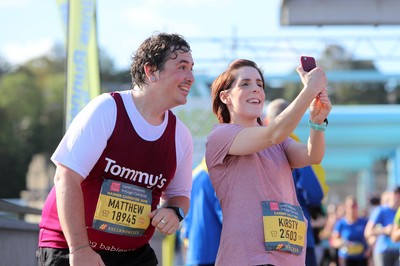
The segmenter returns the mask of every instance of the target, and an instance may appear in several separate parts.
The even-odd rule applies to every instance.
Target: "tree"
[[[355,80],[353,83],[329,83],[329,89],[331,97],[333,103],[338,104],[387,104],[388,102],[387,96],[385,91],[385,87],[383,83],[377,83],[363,82]],[[320,59],[320,65],[327,71],[354,70],[352,71],[367,70],[378,71],[372,61],[366,60],[358,60],[352,59],[350,55],[343,47],[336,45],[329,45],[324,51]]]
[[[64,80],[63,65],[60,60],[55,60],[45,56],[30,61],[3,76],[0,81],[0,112],[1,116],[0,143],[1,148],[0,153],[0,170],[5,178],[0,178],[0,198],[15,197],[19,197],[19,192],[25,188],[25,181],[27,169],[32,156],[37,153],[49,153],[54,150],[62,135],[63,115],[63,94]]]
[[[125,84],[130,84],[131,80],[129,68],[125,70],[117,70],[115,66],[114,62],[110,56],[109,56],[105,50],[100,49],[99,55],[100,67],[100,73],[102,85],[102,91],[105,92],[127,89],[130,88]],[[123,88],[124,85],[129,88]]]
[[[0,198],[18,198],[20,191],[25,189],[26,175],[29,164],[33,156],[38,153],[45,154],[48,158],[53,153],[62,137],[64,132],[64,97],[66,60],[64,46],[56,45],[49,54],[31,60],[19,66],[11,66],[0,56],[0,150],[0,171],[3,175],[0,179]],[[129,69],[122,71],[115,70],[113,60],[103,51],[100,56],[101,66],[101,74],[102,84],[107,83],[101,91],[119,90],[124,85],[130,82]]]
[[[329,93],[333,104],[349,105],[350,104],[384,104],[393,103],[393,100],[389,101],[387,93],[385,89],[385,84],[381,83],[373,83],[354,80],[354,82],[345,82],[337,83],[329,82],[328,93]],[[323,67],[326,72],[333,71],[339,71],[348,70],[352,71],[365,70],[378,71],[372,61],[364,60],[358,60],[352,59],[350,55],[343,47],[336,45],[328,45],[318,60],[318,65]],[[279,93],[274,94],[289,100],[293,100],[301,89],[301,85],[287,82],[283,86]],[[391,97],[396,99],[399,97],[395,96]],[[273,97],[268,99],[274,99]]]
[[[5,74],[9,72],[11,68],[10,64],[1,56],[0,57],[0,78]]]

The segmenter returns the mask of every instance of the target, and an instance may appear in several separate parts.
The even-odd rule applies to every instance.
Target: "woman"
[[[367,257],[370,252],[368,248],[367,240],[364,236],[364,231],[368,220],[363,217],[359,217],[358,210],[358,205],[356,199],[349,195],[345,200],[345,216],[336,222],[331,238],[331,243],[333,247],[338,248],[339,252],[339,266],[368,266],[368,259]]]
[[[254,62],[242,59],[231,63],[228,69],[216,78],[212,85],[213,110],[220,123],[214,127],[207,140],[206,161],[213,186],[220,201],[224,219],[216,265],[304,265],[305,259],[306,221],[297,200],[292,176],[291,169],[321,162],[325,149],[324,132],[328,115],[332,107],[326,91],[327,80],[324,72],[319,67],[307,73],[299,66],[297,70],[305,86],[291,104],[266,127],[262,126],[261,117],[265,97],[264,88],[265,83],[262,72]],[[310,132],[308,144],[299,143],[288,137],[294,130],[309,106],[310,108],[310,125],[314,128]]]

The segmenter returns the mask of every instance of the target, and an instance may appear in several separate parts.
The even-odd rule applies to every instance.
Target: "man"
[[[325,182],[325,174],[321,165],[314,165],[301,168],[293,169],[292,173],[295,184],[296,191],[296,195],[304,214],[308,221],[307,234],[306,264],[306,266],[316,266],[318,265],[316,257],[315,248],[316,243],[313,230],[311,223],[311,208],[320,206],[324,198],[328,191],[328,187]],[[267,124],[283,111],[289,104],[286,100],[278,98],[272,101],[267,105],[266,117],[263,121]],[[293,132],[290,136],[297,141],[300,141],[296,135]]]
[[[131,66],[132,90],[103,94],[95,98],[77,115],[51,158],[57,167],[54,179],[55,184],[46,201],[43,211],[40,227],[38,259],[40,265],[157,265],[157,257],[148,243],[156,228],[163,234],[174,234],[188,210],[191,187],[192,139],[189,130],[169,109],[185,103],[194,79],[192,71],[193,63],[190,47],[182,36],[175,34],[158,33],[145,40],[134,54]]]

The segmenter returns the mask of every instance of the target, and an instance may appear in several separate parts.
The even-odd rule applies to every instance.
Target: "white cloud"
[[[54,41],[50,39],[43,39],[38,41],[32,42],[32,41],[21,44],[22,43],[10,43],[4,45],[4,57],[12,64],[20,64],[25,62],[31,59],[47,54],[53,47]]]

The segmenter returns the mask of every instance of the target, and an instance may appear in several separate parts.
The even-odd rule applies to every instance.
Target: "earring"
[[[157,79],[153,76],[151,76],[150,80],[153,82],[157,81],[155,80]]]

